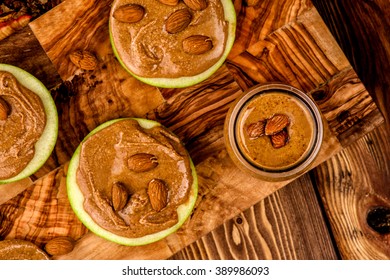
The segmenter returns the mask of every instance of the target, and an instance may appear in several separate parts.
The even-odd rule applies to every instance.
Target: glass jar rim
[[[264,178],[268,178],[272,180],[281,180],[289,178],[301,173],[308,168],[318,154],[323,140],[323,124],[321,114],[317,106],[311,98],[301,90],[289,85],[278,83],[270,83],[268,84],[262,84],[249,88],[236,102],[231,109],[227,121],[227,136],[232,152],[239,162],[248,170],[252,173]],[[298,161],[290,167],[286,168],[272,170],[259,167],[250,162],[243,154],[238,144],[237,137],[238,118],[242,110],[249,101],[258,95],[275,92],[275,90],[281,93],[288,94],[297,98],[308,111],[313,119],[314,129],[312,145],[304,158]]]

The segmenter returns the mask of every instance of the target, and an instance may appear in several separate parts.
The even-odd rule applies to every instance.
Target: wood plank
[[[234,165],[226,153],[223,140],[223,121],[230,104],[242,91],[252,84],[275,81],[287,82],[308,92],[313,91],[328,83],[333,85],[327,93],[327,98],[333,100],[334,94],[343,89],[350,79],[337,79],[338,75],[349,68],[348,63],[313,7],[308,1],[291,0],[282,6],[271,0],[254,3],[251,8],[239,0],[234,2],[239,18],[238,32],[244,34],[237,41],[233,51],[226,64],[212,77],[203,83],[186,89],[162,90],[142,84],[127,74],[115,59],[110,46],[107,28],[109,0],[67,0],[30,24],[32,29],[65,83],[53,92],[61,118],[59,141],[55,152],[58,163],[63,165],[34,182],[34,187],[48,189],[52,186],[63,185],[64,176],[52,176],[57,173],[66,174],[66,163],[83,136],[105,120],[127,116],[147,116],[158,120],[169,127],[182,138],[191,154],[196,158],[196,166],[199,177],[199,199],[191,219],[176,233],[161,241],[149,246],[129,248],[114,244],[88,233],[79,239],[75,251],[60,258],[98,259],[103,258],[123,259],[140,258],[167,258],[186,246],[287,184],[289,182],[271,183],[249,178]],[[340,136],[344,131],[334,134],[340,122],[327,122],[329,115],[325,115],[325,140],[316,165],[341,150]],[[98,68],[90,72],[81,70],[70,63],[68,56],[71,52],[79,49],[88,50],[95,54],[98,60]],[[356,86],[357,90],[344,91],[343,96],[351,97],[349,108],[358,108],[360,95],[371,105],[370,96]],[[375,106],[369,106],[368,112],[356,109],[350,109],[353,113],[353,118],[347,120],[352,127],[368,117],[369,112],[376,112]],[[264,29],[249,27],[256,14],[265,22],[272,17],[264,3],[272,6],[274,20],[271,25],[265,25]],[[46,229],[54,225],[47,223],[35,232],[34,238],[46,238]],[[20,217],[34,216],[34,207],[27,207]],[[341,98],[334,98],[333,108],[338,108],[345,101]],[[352,135],[368,132],[363,127],[353,131]],[[12,238],[16,230],[10,229],[3,237]],[[28,196],[32,188],[28,188],[22,195]],[[11,214],[11,222],[17,227],[17,223]],[[53,24],[60,18],[62,24]],[[154,246],[158,247],[159,251],[153,251]]]
[[[315,169],[316,182],[325,206],[340,253],[343,259],[390,259],[389,232],[389,217],[382,218],[383,227],[387,227],[386,233],[380,233],[369,226],[368,213],[377,208],[390,209],[390,190],[386,187],[390,182],[390,144],[387,129],[384,126],[367,135],[337,155]]]
[[[380,108],[386,120],[384,124],[350,146],[338,155],[315,169],[316,180],[342,259],[390,259],[389,232],[390,195],[388,187],[389,183],[390,141],[390,107],[389,90],[390,78],[388,74],[390,70],[390,58],[389,23],[387,15],[390,11],[389,2],[385,0],[363,1],[313,1],[345,53],[352,65]],[[369,225],[376,224],[376,230]]]
[[[255,260],[260,259],[287,260],[298,259],[302,260],[315,259],[338,259],[337,252],[333,249],[332,239],[328,231],[310,176],[306,174],[243,212],[177,253],[170,258],[176,260],[207,260],[211,259],[236,260]]]
[[[49,89],[53,88],[61,82],[61,80],[56,69],[45,52],[29,26],[26,26],[21,30],[2,40],[0,44],[0,63],[10,64],[21,68],[27,71],[36,77]]]

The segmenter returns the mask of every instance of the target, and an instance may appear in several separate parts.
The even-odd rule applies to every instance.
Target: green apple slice
[[[46,118],[46,124],[41,136],[35,145],[35,153],[33,158],[21,172],[14,177],[0,180],[0,184],[4,184],[14,182],[25,178],[35,173],[47,160],[51,154],[56,144],[58,132],[58,116],[56,106],[48,89],[35,77],[21,68],[6,64],[0,64],[0,71],[10,72],[17,79],[19,83],[33,92],[40,97],[44,107]]]
[[[190,76],[186,76],[174,78],[158,77],[159,76],[151,77],[143,77],[133,72],[129,69],[130,62],[125,59],[126,56],[125,51],[126,46],[122,46],[117,37],[123,35],[113,34],[117,31],[113,22],[113,15],[114,8],[127,3],[130,1],[118,0],[113,1],[109,23],[109,29],[111,45],[114,53],[121,65],[133,76],[144,83],[163,88],[182,88],[197,84],[207,79],[220,68],[226,59],[232,48],[235,40],[236,26],[236,13],[232,0],[219,0],[222,3],[225,19],[228,25],[227,30],[227,35],[225,47],[221,57],[213,65],[203,72]]]
[[[79,164],[80,156],[81,143],[73,155],[68,168],[67,177],[67,191],[70,203],[73,210],[82,223],[93,233],[105,239],[122,245],[131,246],[137,246],[152,243],[164,238],[179,229],[189,216],[193,209],[197,198],[198,188],[197,174],[193,163],[190,158],[190,163],[193,179],[193,183],[191,187],[189,198],[184,204],[182,204],[177,208],[178,220],[176,224],[162,231],[136,238],[129,238],[115,234],[103,228],[91,218],[91,216],[84,210],[84,196],[78,185],[76,176]],[[148,129],[156,126],[160,126],[161,124],[155,121],[138,118],[131,118],[137,121],[141,127]],[[115,119],[102,124],[88,134],[83,141],[92,135],[116,122],[123,120],[124,119]]]

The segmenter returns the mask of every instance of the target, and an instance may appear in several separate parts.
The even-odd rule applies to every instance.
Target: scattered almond
[[[160,3],[171,6],[176,6],[179,2],[179,0],[158,0]]]
[[[289,125],[290,121],[288,116],[283,114],[276,114],[267,120],[267,122],[265,128],[265,134],[268,135],[273,135],[281,131],[286,127]]]
[[[168,33],[174,34],[184,30],[190,23],[192,18],[192,16],[189,10],[185,8],[183,9],[177,10],[171,14],[170,14],[165,23],[165,28]]]
[[[186,5],[191,9],[196,11],[200,11],[206,8],[208,4],[207,5],[207,0],[183,0]]]
[[[266,121],[264,120],[260,120],[260,121],[253,123],[249,124],[246,130],[249,137],[249,139],[256,139],[264,135],[265,135],[265,129]]]
[[[278,149],[286,145],[288,141],[289,137],[288,138],[288,133],[285,128],[283,130],[271,136],[270,135],[272,146],[276,149]]]
[[[168,201],[168,189],[164,182],[165,181],[163,181],[159,179],[154,179],[149,182],[148,187],[148,194],[151,205],[154,210],[158,212],[160,211],[167,205]]]
[[[188,37],[182,41],[182,46],[184,51],[189,54],[198,55],[203,54],[212,49],[213,45],[211,38],[203,35],[193,35]]]
[[[129,169],[135,172],[146,172],[151,170],[158,166],[158,162],[157,157],[151,154],[143,153],[138,153],[140,154],[135,154],[131,156],[128,160],[128,165]]]
[[[117,182],[113,184],[112,189],[111,196],[112,194],[112,204],[113,208],[115,211],[119,211],[123,209],[126,205],[128,200],[128,193],[126,189],[121,182]]]
[[[84,70],[92,70],[96,69],[97,65],[97,60],[95,56],[95,55],[88,51],[84,50],[77,50],[79,51],[72,52],[69,56],[70,60],[78,67]]]
[[[50,255],[54,256],[55,255],[63,255],[71,252],[74,248],[75,242],[73,238],[64,236],[62,237],[58,237],[54,238],[47,243],[44,248],[46,252]]]
[[[114,11],[113,16],[116,20],[127,23],[134,23],[138,22],[144,17],[145,11],[144,7],[140,5],[136,4],[127,4],[120,7]]]
[[[10,108],[8,104],[4,99],[0,97],[0,120],[5,120],[7,119],[10,112]]]

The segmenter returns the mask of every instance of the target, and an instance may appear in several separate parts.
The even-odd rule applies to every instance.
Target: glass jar
[[[246,91],[232,106],[227,115],[224,128],[224,133],[227,150],[234,163],[240,168],[253,176],[268,181],[280,181],[290,179],[298,176],[309,170],[320,149],[323,139],[323,124],[320,111],[314,102],[308,95],[296,88],[285,84],[265,84],[255,86]]]

